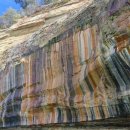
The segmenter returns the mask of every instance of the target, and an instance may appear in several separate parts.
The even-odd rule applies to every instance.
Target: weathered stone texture
[[[87,7],[83,7],[78,13],[68,20],[65,21],[60,27],[58,23],[51,26],[53,28],[43,28],[36,34],[34,34],[30,41],[24,42],[29,44],[22,53],[17,60],[13,59],[6,65],[5,69],[0,72],[0,102],[1,106],[0,111],[0,127],[26,126],[41,125],[58,124],[94,121],[96,120],[112,118],[126,117],[130,115],[130,40],[130,8],[128,0],[112,0],[110,1],[98,1],[92,4]],[[47,36],[49,31],[54,34],[51,37]],[[22,49],[24,43],[18,47]],[[61,26],[62,31],[57,32]],[[18,51],[17,45],[14,50]],[[48,39],[48,43],[44,42]]]

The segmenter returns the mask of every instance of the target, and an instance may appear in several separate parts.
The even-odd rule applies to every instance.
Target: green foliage
[[[47,4],[51,3],[53,1],[51,0],[45,0],[44,3]]]
[[[38,3],[38,1],[36,0],[15,0],[16,3],[20,4],[20,5],[23,9],[27,8],[28,5],[34,5]]]
[[[67,1],[65,0],[44,0],[44,4],[49,4],[53,2],[62,1]]]
[[[0,28],[4,29],[2,28],[8,28],[9,27],[16,22],[17,22],[17,21],[20,17],[20,15],[15,9],[11,8],[9,8],[4,14],[3,16],[0,16]]]
[[[27,16],[33,14],[36,10],[40,3],[41,5],[42,1],[44,0],[41,0],[41,4],[40,1],[38,0],[15,0],[16,3],[20,4],[20,5],[22,8],[20,12],[22,16],[26,16],[27,14]]]

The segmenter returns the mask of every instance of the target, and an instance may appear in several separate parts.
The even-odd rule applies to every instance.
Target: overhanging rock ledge
[[[0,86],[0,127],[3,128],[17,127],[21,130],[24,127],[32,128],[39,127],[43,128],[57,126],[57,130],[60,125],[63,130],[65,126],[70,129],[78,127],[84,127],[88,126],[92,127],[97,126],[101,127],[108,126],[116,126],[129,127],[130,103],[130,0],[124,0],[71,0],[68,2],[58,2],[42,8],[34,14],[32,16],[20,19],[15,25],[6,30],[0,30]]]

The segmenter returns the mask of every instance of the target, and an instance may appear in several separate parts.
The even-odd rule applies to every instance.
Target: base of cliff
[[[122,117],[117,119],[114,118],[102,120],[94,121],[87,122],[77,123],[61,124],[55,124],[40,126],[41,125],[35,126],[31,126],[25,127],[27,126],[19,127],[20,126],[9,128],[0,128],[0,130],[6,130],[4,129],[11,130],[130,130],[130,117],[124,117],[126,118]]]

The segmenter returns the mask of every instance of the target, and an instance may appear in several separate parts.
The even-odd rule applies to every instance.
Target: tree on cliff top
[[[20,6],[24,9],[25,9],[30,5],[39,5],[48,4],[59,1],[69,1],[67,0],[15,0],[16,3],[20,4]]]
[[[18,4],[20,4],[21,8],[22,6],[21,13],[23,16],[26,15],[30,15],[34,13],[40,4],[41,6],[41,4],[45,2],[41,2],[45,0],[16,0],[14,1]]]
[[[36,0],[15,0],[16,3],[20,4],[20,5],[23,9],[27,8],[28,5],[34,5],[38,3],[38,1]]]
[[[14,9],[13,8],[9,8],[1,17],[0,15],[0,28],[8,28],[9,27],[16,22],[18,22],[16,21],[20,18],[20,14]]]

